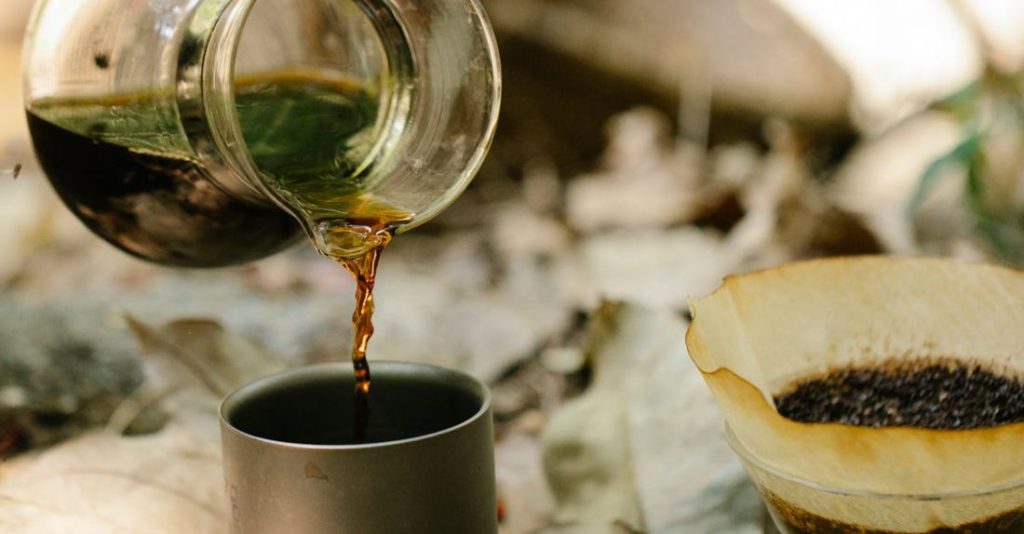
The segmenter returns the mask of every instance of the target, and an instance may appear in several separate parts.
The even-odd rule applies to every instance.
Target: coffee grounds
[[[791,420],[808,423],[837,423],[871,428],[894,427],[910,427],[941,430],[957,430],[985,428],[1024,421],[1024,383],[1019,379],[996,374],[975,364],[967,364],[952,360],[935,360],[928,362],[891,363],[886,365],[844,369],[797,384],[794,390],[775,398],[778,413]]]

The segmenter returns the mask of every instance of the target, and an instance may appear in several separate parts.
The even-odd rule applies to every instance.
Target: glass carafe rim
[[[220,183],[223,188],[237,192],[242,189],[257,193],[245,195],[258,201],[270,201],[302,220],[301,215],[288,205],[260,179],[256,164],[247,150],[234,103],[235,64],[248,15],[259,0],[200,0],[200,5],[219,12],[213,21],[201,21],[194,31],[207,41],[197,73],[179,72],[180,77],[197,76],[194,80],[201,95],[197,102],[202,105],[207,122],[205,132],[189,132],[200,143],[216,147],[215,158],[233,173],[214,176],[218,182],[234,180],[245,185]],[[416,38],[415,32],[425,31],[413,24],[404,24],[403,11],[416,8],[405,0],[341,0],[355,3],[375,27],[386,58],[387,75],[397,88],[382,106],[391,115],[384,120],[390,124],[406,120],[409,110],[400,108],[408,104],[409,92],[415,89],[423,90],[419,79],[423,74],[419,65],[403,62],[402,58],[414,58],[422,40]],[[431,208],[415,215],[414,219],[401,225],[396,231],[404,232],[427,222],[454,202],[465,189],[482,166],[496,131],[502,91],[498,47],[486,13],[478,0],[433,0],[439,2],[464,5],[476,20],[465,24],[474,24],[485,47],[492,79],[488,122],[483,137],[479,139],[459,178]],[[396,143],[406,132],[393,130],[388,123],[383,129],[389,138],[384,143]],[[383,157],[391,148],[372,151],[368,158]],[[357,168],[362,169],[372,166],[372,162],[363,161]],[[303,221],[308,234],[313,230]],[[179,88],[179,102],[183,96]]]

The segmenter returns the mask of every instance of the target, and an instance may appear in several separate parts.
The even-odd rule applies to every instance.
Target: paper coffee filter
[[[834,424],[804,424],[784,419],[775,409],[773,397],[788,391],[797,380],[820,376],[834,369],[898,359],[959,358],[1018,375],[1024,371],[1024,273],[999,267],[930,259],[859,258],[813,261],[728,279],[720,290],[692,304],[694,319],[686,338],[689,352],[717,399],[737,440],[757,460],[786,475],[838,490],[895,495],[928,495],[972,492],[1024,482],[1024,423],[969,431],[944,431],[904,428],[872,429]],[[887,528],[908,532],[923,525],[956,525],[989,517],[1022,504],[989,499],[990,506],[945,506],[940,502],[927,503],[920,513],[902,517],[898,506],[889,521],[884,510],[856,511],[797,485],[779,483],[766,489],[810,512],[855,523],[867,516],[892,523]]]

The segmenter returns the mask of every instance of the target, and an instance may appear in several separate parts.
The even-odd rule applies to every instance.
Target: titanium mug
[[[355,380],[350,366],[341,363],[314,366],[267,377],[243,387],[227,397],[220,407],[225,481],[231,509],[231,532],[241,534],[300,532],[304,534],[497,533],[497,514],[491,397],[486,385],[463,373],[426,365],[375,361],[373,391],[370,398],[370,421],[364,444],[352,443],[355,412],[352,394]]]

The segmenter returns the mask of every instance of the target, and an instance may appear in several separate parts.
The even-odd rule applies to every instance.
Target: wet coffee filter
[[[694,320],[686,337],[689,351],[724,412],[730,431],[730,438],[769,505],[791,532],[1024,532],[1024,423],[999,424],[1004,412],[1022,411],[1013,389],[1024,374],[1024,273],[1000,267],[929,259],[860,258],[813,261],[729,279],[715,294],[693,303]],[[941,395],[944,404],[966,402],[956,417],[935,416],[931,394]],[[829,395],[845,395],[830,414],[816,403],[829,403]],[[801,385],[810,388],[794,407],[785,404]],[[778,399],[793,419],[830,422],[798,422],[779,414]],[[993,392],[991,397],[969,395],[971,390]],[[882,391],[891,396],[883,402],[872,402]]]

